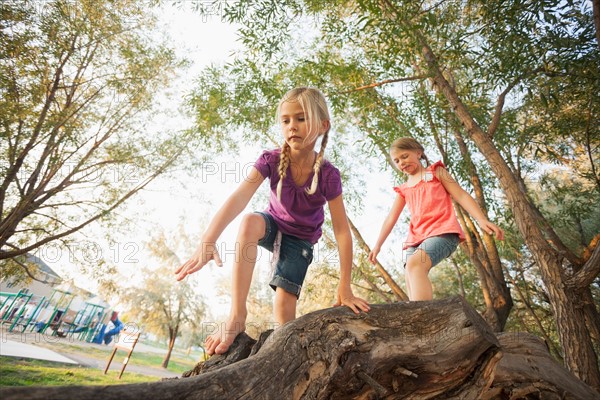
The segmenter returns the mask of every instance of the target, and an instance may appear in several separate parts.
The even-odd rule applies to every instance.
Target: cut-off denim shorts
[[[274,290],[279,287],[299,298],[302,286],[309,266],[313,259],[313,244],[306,240],[300,239],[294,236],[281,233],[275,221],[271,215],[265,212],[255,212],[262,215],[266,224],[266,228],[264,237],[258,241],[258,245],[272,252],[273,256],[272,264],[273,272],[272,278],[269,284]],[[280,239],[280,243],[278,243],[278,235]]]
[[[407,259],[414,254],[417,249],[421,249],[428,255],[432,262],[431,267],[435,266],[444,259],[450,256],[456,249],[460,241],[459,235],[455,233],[449,233],[431,237],[426,239],[417,246],[411,246],[404,250],[404,266],[406,266]]]

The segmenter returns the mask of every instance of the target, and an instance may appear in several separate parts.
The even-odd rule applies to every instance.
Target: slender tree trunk
[[[466,293],[465,291],[464,284],[461,271],[460,270],[460,266],[456,263],[454,259],[451,259],[451,261],[456,270],[457,277],[459,285],[460,293],[460,295],[464,298],[466,297]]]
[[[376,277],[371,276],[371,271],[366,271],[353,262],[353,268],[359,275],[367,284],[371,288],[370,290],[377,294],[381,298],[383,302],[392,304],[393,300],[389,294],[385,292],[374,282]],[[323,232],[323,237],[326,241],[329,246],[335,247],[335,242],[330,236]]]
[[[398,301],[408,301],[408,297],[393,278],[391,276],[387,270],[378,262],[376,265],[376,268],[386,283],[391,289]],[[370,251],[370,247],[366,243],[363,238],[360,232],[350,219],[348,219],[349,224],[354,236],[358,243],[361,248],[368,254]]]
[[[485,232],[482,239],[469,217],[465,215],[460,206],[455,203],[454,205],[459,217],[459,221],[467,236],[466,247],[468,255],[476,269],[481,282],[481,288],[486,306],[484,317],[494,330],[498,332],[503,330],[513,305],[511,294],[503,274],[502,265],[493,237]],[[454,129],[454,135],[456,139],[463,159],[470,174],[470,180],[473,186],[477,203],[487,217],[487,208],[483,188],[476,169],[472,161],[467,147],[458,129]],[[429,122],[438,148],[445,160],[447,156],[445,149],[440,140],[438,132],[429,113],[429,109],[427,106]]]
[[[178,331],[178,329],[176,328],[169,328],[169,340],[167,353],[162,363],[161,367],[166,369],[167,368],[170,361],[170,359],[174,346]]]
[[[556,354],[559,354],[559,349],[557,349],[553,342],[548,335],[540,319],[531,305],[529,300],[520,288],[516,279],[512,278],[509,272],[507,270],[507,275],[511,281],[513,287],[516,292],[518,297],[524,306],[525,310],[534,321],[537,326],[538,331],[545,341],[547,346]],[[528,325],[522,321],[522,322],[523,327]]]
[[[593,12],[596,37],[598,44],[599,49],[600,47],[600,0],[594,0],[592,1],[593,7]]]

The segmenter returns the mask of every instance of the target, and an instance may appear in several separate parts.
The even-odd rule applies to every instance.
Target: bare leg
[[[432,300],[433,296],[432,284],[429,279],[428,275],[432,262],[428,255],[422,250],[418,249],[415,253],[408,258],[406,265],[406,275],[407,285],[409,288],[409,298],[412,301],[427,300]]]
[[[275,295],[274,306],[274,314],[277,322],[280,326],[287,322],[295,319],[296,315],[296,310],[297,298],[295,295],[288,292],[279,287],[277,287]]]
[[[246,328],[245,324],[247,316],[246,302],[248,295],[257,255],[257,242],[264,236],[266,229],[266,225],[263,217],[258,214],[246,214],[242,220],[236,243],[236,258],[233,265],[232,282],[232,302],[230,314],[228,321],[215,333],[207,338],[205,343],[205,347],[208,354],[225,354],[239,333],[243,332]]]

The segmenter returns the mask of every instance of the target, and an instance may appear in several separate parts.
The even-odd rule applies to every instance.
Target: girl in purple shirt
[[[208,354],[224,354],[238,334],[244,331],[247,314],[246,303],[259,245],[273,252],[273,275],[270,285],[275,291],[274,312],[276,320],[280,325],[295,318],[297,301],[308,266],[312,261],[313,246],[321,236],[325,204],[329,205],[340,261],[340,280],[336,305],[346,305],[356,313],[370,310],[366,301],[353,295],[350,284],[352,261],[352,240],[343,201],[340,175],[338,170],[324,158],[330,127],[330,117],[325,98],[318,89],[301,87],[291,90],[280,101],[277,110],[277,121],[281,125],[284,142],[281,149],[263,152],[246,178],[215,215],[204,234],[198,247],[190,259],[175,271],[178,281],[199,270],[211,260],[222,266],[216,245],[217,239],[230,222],[241,213],[264,180],[269,177],[271,190],[268,208],[264,211],[245,215],[241,222],[236,249],[241,252],[235,259],[233,267],[232,292],[232,304],[229,319],[220,330],[206,339],[205,346]],[[319,153],[314,150],[318,137],[322,137]]]

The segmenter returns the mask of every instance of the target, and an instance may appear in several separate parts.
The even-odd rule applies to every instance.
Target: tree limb
[[[408,297],[400,287],[391,276],[387,270],[381,265],[378,261],[375,266],[377,270],[381,275],[386,283],[391,289],[396,298],[400,301],[408,301]],[[357,227],[353,223],[349,217],[348,219],[349,225],[359,245],[367,254],[370,253],[370,248],[364,240]]]
[[[157,170],[136,187],[120,198],[114,204],[78,225],[72,228],[49,237],[47,237],[35,243],[25,247],[10,251],[0,250],[0,260],[13,257],[24,254],[49,242],[69,235],[81,229],[85,226],[111,212],[118,207],[128,199],[141,190],[161,174],[177,159],[184,149],[180,149]]]
[[[543,68],[538,68],[534,70],[523,74],[519,76],[512,81],[508,85],[500,95],[499,95],[492,120],[487,130],[487,134],[490,138],[493,137],[500,123],[503,109],[505,102],[506,97],[510,91],[524,79],[529,76],[535,74],[544,70]]]
[[[590,257],[586,262],[583,267],[570,278],[565,281],[565,285],[572,288],[576,290],[582,290],[588,286],[597,278],[600,273],[600,245],[596,245],[595,249],[592,253]]]
[[[375,82],[367,85],[362,86],[346,91],[340,92],[340,94],[346,94],[358,91],[372,88],[382,86],[388,84],[408,81],[412,81],[426,79],[430,77],[426,75],[417,75],[415,76],[384,80],[379,82]]]

